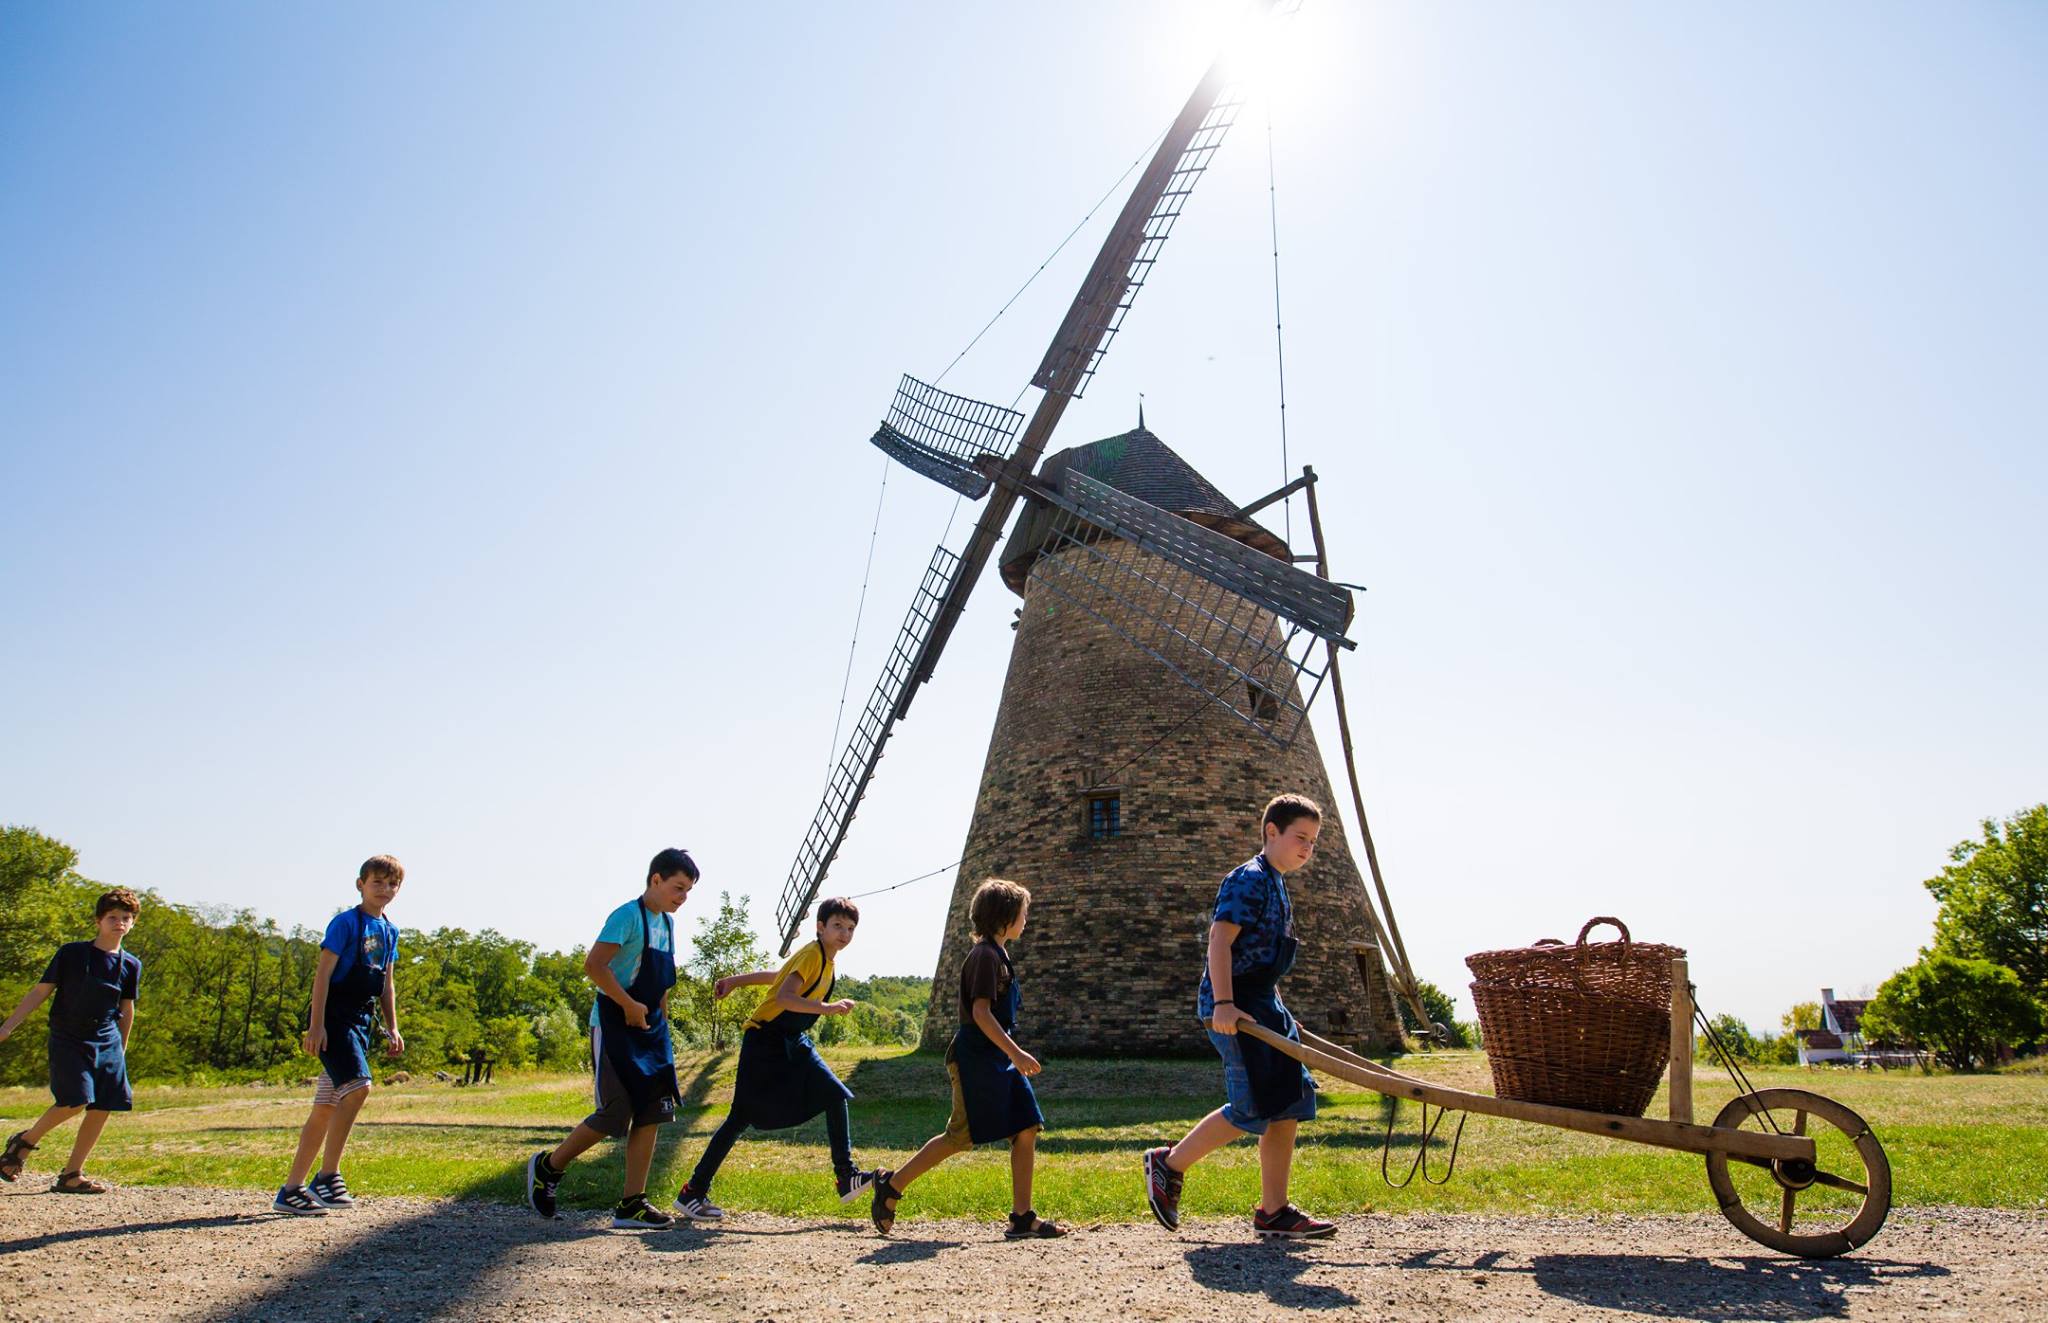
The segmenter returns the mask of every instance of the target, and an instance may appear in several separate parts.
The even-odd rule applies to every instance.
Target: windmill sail
[[[1029,577],[1163,663],[1180,679],[1283,748],[1291,745],[1328,671],[1318,640],[1347,648],[1354,646],[1343,634],[1354,610],[1347,590],[1192,521],[1149,504],[1071,469],[1057,490],[1034,484],[1031,494],[1050,508]]]
[[[1021,412],[946,392],[905,374],[890,409],[871,442],[903,465],[969,498],[979,500],[993,485],[988,473],[1000,468],[1012,455],[1011,441],[1024,417]]]
[[[942,545],[936,548],[876,685],[860,715],[797,854],[776,910],[785,953],[843,840],[871,778],[910,677],[911,665],[960,566],[959,559]]]
[[[929,680],[1019,497],[1070,400],[1077,397],[1095,370],[1193,189],[1236,116],[1237,102],[1226,95],[1225,59],[1219,57],[1208,69],[1166,133],[1108,235],[1032,382],[1044,391],[1017,445],[994,475],[994,489],[959,558],[939,575],[937,554],[857,730],[840,762],[794,863],[777,911],[786,954],[831,865],[896,721],[906,716],[919,686]],[[969,475],[990,476],[964,449],[982,441],[980,436],[938,438],[886,422],[873,441],[908,466],[970,496],[990,489],[968,492]],[[934,389],[907,377],[914,404]]]

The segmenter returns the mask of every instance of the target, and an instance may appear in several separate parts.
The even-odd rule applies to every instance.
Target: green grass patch
[[[1369,1092],[1324,1093],[1319,1119],[1303,1127],[1294,1185],[1296,1200],[1320,1212],[1637,1213],[1711,1210],[1702,1158],[1488,1117],[1468,1117],[1455,1175],[1448,1185],[1389,1189],[1380,1175],[1388,1102]],[[1892,1158],[1896,1203],[2048,1209],[2048,1077],[2013,1073],[1961,1076],[1766,1069],[1751,1072],[1757,1086],[1807,1089],[1834,1098],[1871,1122]],[[589,1109],[589,1080],[582,1076],[509,1076],[488,1087],[461,1088],[430,1081],[379,1087],[358,1126],[346,1165],[352,1184],[365,1191],[519,1201],[525,1156],[553,1143]],[[1213,1060],[1053,1060],[1038,1083],[1051,1128],[1041,1138],[1036,1203],[1050,1214],[1082,1222],[1144,1219],[1137,1157],[1147,1145],[1170,1141],[1220,1101],[1220,1073]],[[281,1180],[309,1102],[310,1088],[143,1086],[134,1114],[113,1119],[92,1165],[95,1172],[125,1182],[273,1189]],[[856,1091],[852,1122],[858,1155],[873,1165],[897,1166],[945,1123],[948,1094],[941,1060],[899,1049],[862,1047],[826,1051]],[[727,1207],[805,1217],[865,1217],[865,1201],[841,1206],[833,1192],[822,1124],[750,1135],[734,1149],[715,1190]],[[652,1188],[664,1195],[678,1185],[730,1104],[734,1054],[691,1055],[680,1063],[687,1105],[683,1120],[663,1131]],[[1008,1205],[1008,1154],[998,1147],[951,1160],[912,1188],[903,1216],[995,1217]],[[1248,1141],[1217,1154],[1189,1177],[1183,1208],[1192,1215],[1241,1215],[1257,1200],[1257,1153]],[[562,1188],[568,1206],[601,1207],[616,1197],[622,1172],[617,1146],[606,1145],[575,1166]],[[1487,1068],[1479,1053],[1441,1053],[1403,1059],[1402,1068],[1446,1084],[1489,1091]],[[1415,1159],[1417,1112],[1412,1104],[1399,1109],[1388,1167],[1398,1179]],[[0,1089],[0,1116],[17,1128],[48,1103],[41,1091]],[[1704,1121],[1735,1095],[1728,1082],[1701,1078],[1696,1107]],[[33,1171],[54,1171],[69,1140],[68,1127],[47,1139]],[[1430,1149],[1431,1172],[1442,1174],[1455,1114]]]

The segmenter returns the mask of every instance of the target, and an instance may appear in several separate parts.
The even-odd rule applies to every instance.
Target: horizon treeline
[[[301,1051],[322,929],[283,925],[252,910],[183,904],[138,887],[144,907],[124,946],[142,959],[144,969],[128,1056],[133,1079],[195,1082],[310,1078],[319,1064]],[[587,1019],[595,991],[582,970],[586,947],[550,953],[492,930],[418,929],[401,926],[397,1008],[407,1051],[397,1059],[376,1055],[377,1073],[459,1071],[470,1052],[485,1051],[498,1069],[576,1070],[588,1064]],[[76,849],[29,827],[0,827],[0,1016],[11,1011],[62,943],[92,938],[94,901],[119,879],[90,879],[78,874]],[[678,1048],[732,1046],[736,1026],[758,995],[751,989],[718,1004],[708,987],[717,977],[769,965],[748,924],[745,903],[726,898],[691,934],[677,923],[679,982],[669,1006]],[[915,1044],[932,986],[927,977],[840,978],[836,994],[863,1003],[854,1014],[819,1021],[821,1042]],[[30,1017],[0,1049],[0,1083],[33,1085],[45,1081],[46,1009]]]

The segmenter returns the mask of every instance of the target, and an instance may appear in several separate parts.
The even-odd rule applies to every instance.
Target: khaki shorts
[[[324,1069],[316,1078],[314,1106],[332,1105],[353,1093],[370,1087],[372,1082],[369,1077],[359,1077],[337,1086]]]
[[[951,1086],[951,1110],[945,1131],[945,1137],[949,1143],[961,1148],[972,1148],[970,1129],[959,1071],[956,1063],[950,1059],[945,1063]]]

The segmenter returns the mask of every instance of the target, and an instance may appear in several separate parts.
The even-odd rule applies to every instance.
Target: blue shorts
[[[1208,1035],[1223,1061],[1227,1100],[1223,1112],[1225,1119],[1234,1127],[1254,1135],[1263,1135],[1273,1120],[1310,1120],[1316,1116],[1316,1097],[1314,1088],[1305,1088],[1300,1100],[1277,1115],[1263,1118],[1257,1116],[1250,1082],[1238,1038],[1234,1035],[1224,1035],[1210,1028]]]
[[[132,1109],[132,1093],[126,1071],[124,1050],[117,1033],[97,1039],[83,1040],[55,1031],[48,1038],[48,1061],[51,1092],[57,1105],[103,1111],[127,1111]]]

